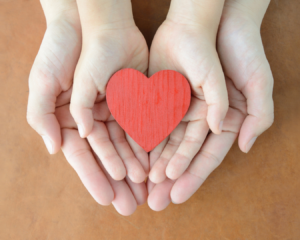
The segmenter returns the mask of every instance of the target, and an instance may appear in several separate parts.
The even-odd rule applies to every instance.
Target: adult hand
[[[148,48],[145,40],[143,36],[136,26],[133,19],[130,0],[127,0],[116,3],[108,0],[78,0],[77,2],[82,26],[83,42],[82,50],[75,74],[73,90],[70,109],[73,116],[78,127],[81,138],[87,137],[93,149],[101,160],[104,166],[113,179],[120,180],[126,176],[126,169],[130,179],[135,182],[141,182],[145,180],[147,173],[143,169],[140,162],[148,161],[148,156],[146,152],[141,152],[134,154],[130,148],[126,138],[109,139],[107,125],[103,122],[95,123],[93,116],[93,108],[95,103],[105,102],[106,85],[111,76],[117,71],[123,68],[134,68],[146,74],[148,67]],[[94,142],[91,134],[97,132],[98,136]]]
[[[59,123],[61,128],[63,144],[62,145],[62,150],[67,160],[77,173],[83,184],[97,202],[102,205],[108,205],[112,203],[117,211],[121,214],[126,216],[132,214],[135,210],[137,206],[143,204],[147,198],[147,191],[145,182],[139,183],[133,183],[127,175],[124,180],[118,181],[112,179],[93,150],[91,148],[87,140],[80,138],[76,124],[70,113],[69,106],[71,91],[61,94],[58,98],[56,106],[57,106],[55,114]],[[123,141],[124,137],[124,132],[112,117],[109,111],[105,101],[94,105],[93,114],[95,121],[95,127],[90,135],[92,142],[99,138],[97,130],[101,122],[106,121],[109,136],[112,140],[118,138]],[[132,147],[137,150],[142,149],[135,143],[133,143]]]
[[[29,81],[29,95],[27,115],[27,119],[29,123],[42,137],[50,154],[56,153],[61,147],[61,136],[60,127],[54,113],[57,96],[62,92],[70,89],[72,85],[75,68],[80,54],[81,44],[81,29],[76,1],[68,0],[42,0],[41,2],[47,21],[47,29],[42,43],[31,70]]]
[[[264,50],[260,33],[260,28],[264,15],[269,4],[270,0],[226,0],[224,8],[218,38],[218,50],[224,71],[226,76],[232,80],[237,89],[243,93],[247,100],[247,116],[241,128],[239,138],[239,147],[244,152],[249,152],[257,137],[272,125],[274,118],[274,109],[272,96],[273,88],[273,76],[267,59]]]
[[[156,184],[148,180],[147,184],[149,196],[148,197],[148,204],[150,208],[156,211],[160,211],[166,208],[172,200],[173,203],[179,204],[185,202],[193,195],[206,179],[221,163],[233,144],[239,132],[241,126],[247,114],[247,104],[246,99],[240,91],[236,88],[231,80],[227,78],[226,85],[228,90],[229,102],[229,109],[225,118],[222,133],[218,135],[213,133],[209,134],[200,150],[195,157],[185,172],[176,180],[167,179],[159,184]],[[158,149],[157,152],[150,160],[151,168],[160,154]]]
[[[206,0],[194,1],[172,0],[171,6],[166,20],[160,27],[154,38],[151,48],[150,55],[149,76],[160,70],[167,69],[175,70],[186,76],[190,83],[192,90],[192,97],[190,109],[180,125],[171,133],[169,138],[164,141],[150,153],[150,162],[155,162],[149,176],[150,180],[156,183],[164,181],[167,177],[171,179],[177,179],[187,168],[192,160],[199,150],[210,128],[214,134],[221,134],[223,122],[228,109],[228,99],[224,75],[221,66],[216,49],[216,37],[224,2],[219,0]]]

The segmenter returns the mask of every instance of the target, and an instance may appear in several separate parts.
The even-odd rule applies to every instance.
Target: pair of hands
[[[166,20],[157,31],[151,47],[150,58],[145,40],[133,21],[130,2],[125,0],[117,4],[106,0],[55,0],[41,0],[47,21],[47,30],[30,75],[29,86],[30,90],[27,117],[30,124],[43,138],[50,153],[54,154],[61,148],[69,162],[78,174],[84,185],[98,203],[104,205],[112,203],[120,214],[127,215],[133,213],[137,205],[144,203],[148,199],[149,206],[155,210],[162,210],[171,202],[182,203],[192,196],[208,176],[222,161],[239,134],[239,145],[242,151],[248,152],[257,137],[273,123],[273,105],[272,96],[273,80],[270,68],[263,49],[260,34],[260,25],[269,2],[256,0],[228,0],[224,2],[207,0],[193,1],[173,0]],[[169,69],[178,71],[189,79],[192,90],[192,99],[190,109],[182,121],[169,137],[148,154],[127,135],[114,120],[109,111],[105,99],[105,87],[111,75],[122,68],[134,68],[150,76],[159,70]],[[143,182],[149,173],[147,183]]]

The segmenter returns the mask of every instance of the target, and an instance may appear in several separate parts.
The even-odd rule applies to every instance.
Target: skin
[[[228,107],[228,100],[225,79],[217,52],[216,47],[216,38],[224,2],[220,1],[210,1],[204,0],[195,2],[191,1],[184,1],[173,0],[168,14],[167,18],[158,30],[155,36],[151,48],[150,55],[149,76],[163,69],[171,69],[179,72],[186,76],[190,83],[192,91],[192,104],[186,116],[176,130],[171,134],[169,138],[158,146],[158,149],[164,148],[161,155],[151,169],[149,177],[152,182],[157,183],[164,181],[167,177],[171,179],[176,179],[181,176],[197,153],[200,149],[210,128],[214,134],[220,134],[223,127],[223,123]],[[157,150],[155,150],[150,155],[157,154]],[[202,105],[207,105],[207,108],[203,109]]]
[[[147,161],[148,157],[147,153],[140,150],[138,154],[135,155],[128,142],[129,136],[120,138],[117,134],[114,138],[109,138],[108,134],[108,127],[115,128],[113,125],[105,125],[103,121],[97,125],[92,113],[94,104],[105,101],[105,94],[107,82],[115,72],[123,68],[134,68],[146,74],[148,67],[148,48],[145,40],[143,36],[136,26],[133,19],[130,1],[84,0],[77,1],[82,28],[82,37],[83,41],[81,54],[75,72],[73,90],[70,107],[71,113],[78,127],[81,138],[87,137],[93,149],[101,160],[104,166],[112,178],[116,180],[124,179],[127,174],[132,181],[139,183],[144,181],[148,173],[145,171],[140,163]],[[94,136],[98,135],[96,142]]]
[[[195,192],[214,169],[220,164],[239,134],[239,145],[242,151],[248,152],[257,137],[271,125],[274,117],[272,96],[273,80],[270,68],[265,56],[259,32],[261,22],[269,2],[256,0],[235,0],[219,1],[215,0],[189,1],[173,0],[167,19],[157,32],[151,48],[149,76],[162,69],[171,69],[181,72],[189,79],[192,90],[192,99],[191,106],[186,116],[168,138],[150,153],[151,170],[148,182],[148,205],[156,211],[164,209],[170,202],[181,203],[187,200]],[[110,76],[119,69],[129,67],[147,73],[148,63],[148,50],[144,38],[135,25],[132,16],[130,1],[78,0],[44,0],[41,1],[47,21],[47,29],[40,49],[32,68],[29,80],[29,96],[27,118],[29,123],[43,138],[50,153],[55,154],[61,147],[67,159],[78,174],[87,189],[99,204],[107,205],[112,202],[119,213],[126,215],[133,213],[137,205],[145,202],[146,194],[144,180],[149,170],[148,156],[118,125],[109,113],[105,99],[105,87]]]
[[[82,115],[92,117],[87,121],[92,123],[88,140],[94,150],[97,154],[106,169],[113,179],[118,180],[124,179],[126,175],[134,182],[139,183],[144,181],[149,171],[148,155],[143,149],[137,148],[133,140],[118,129],[115,124],[106,124],[109,116],[96,124],[92,111],[95,103],[105,102],[105,86],[111,74],[123,67],[132,67],[146,73],[148,65],[148,50],[145,40],[132,21],[122,22],[123,18],[113,22],[104,24],[103,19],[98,19],[100,27],[96,26],[98,31],[92,31],[93,35],[89,34],[89,29],[84,24],[82,29],[81,22],[87,23],[79,14],[76,1],[67,0],[53,2],[49,0],[43,0],[42,4],[47,21],[47,29],[41,46],[32,68],[29,80],[29,96],[27,118],[29,123],[43,138],[48,149],[51,154],[57,153],[61,146],[61,133],[59,123],[54,113],[58,96],[74,88],[73,101],[71,105],[71,110],[76,119]],[[97,95],[93,101],[90,109],[82,109],[80,104],[85,104],[91,99],[93,91]],[[133,40],[138,43],[133,47],[128,47]],[[98,81],[95,85],[91,76],[95,76]],[[98,62],[100,67],[95,67],[94,62]],[[82,30],[84,34],[82,45]],[[112,137],[107,133],[112,131]],[[101,76],[104,72],[107,76]],[[124,29],[123,22],[126,26]],[[91,86],[95,86],[92,90]],[[75,78],[73,83],[74,74]]]
[[[211,132],[206,139],[200,150],[196,155],[187,169],[177,180],[163,177],[164,181],[158,184],[148,181],[148,204],[153,210],[158,211],[165,209],[171,201],[178,204],[187,201],[203,183],[212,171],[221,163],[237,137],[239,136],[239,145],[242,151],[248,152],[253,144],[255,139],[273,123],[274,114],[272,97],[273,79],[271,71],[263,49],[260,33],[260,25],[268,5],[269,1],[237,1],[226,1],[223,11],[217,42],[218,50],[225,74],[229,100],[229,109],[225,118],[222,132],[219,136]],[[154,170],[161,156],[165,150],[165,146],[163,144],[155,149],[150,156],[150,165],[151,169],[150,176]],[[176,171],[181,172],[183,168],[180,164],[174,165],[171,158],[169,163],[164,165],[158,172],[162,174],[171,172],[167,170],[172,168]],[[177,145],[180,145],[180,138],[177,138]],[[184,136],[183,132],[180,136]]]
[[[61,128],[62,136],[62,150],[67,160],[77,173],[83,184],[95,200],[102,205],[108,205],[112,203],[116,210],[122,215],[126,216],[130,215],[135,211],[137,206],[143,204],[147,198],[147,191],[145,182],[139,183],[132,182],[128,176],[124,180],[118,181],[114,180],[108,173],[100,160],[97,156],[97,152],[93,151],[88,141],[80,137],[78,131],[77,126],[70,112],[70,100],[71,90],[58,96],[55,113],[57,119]],[[96,104],[93,110],[95,125],[100,125],[106,118],[107,120],[105,124],[107,127],[109,136],[113,139],[116,135],[120,138],[124,137],[124,132],[112,117],[107,106],[106,102],[101,102]],[[94,138],[98,138],[98,133],[97,132],[90,134],[93,142]],[[137,144],[133,144],[133,148],[138,150],[142,149]]]

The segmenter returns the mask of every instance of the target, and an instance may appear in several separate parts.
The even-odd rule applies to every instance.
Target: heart
[[[106,98],[109,109],[115,119],[128,135],[146,151],[149,152],[165,139],[176,127],[185,115],[189,107],[191,98],[191,91],[190,86],[186,78],[181,74],[175,71],[169,70],[164,70],[156,73],[152,77],[148,78],[142,73],[134,69],[121,69],[113,75],[108,83],[106,93]]]

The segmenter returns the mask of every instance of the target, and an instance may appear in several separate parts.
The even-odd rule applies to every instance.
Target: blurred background
[[[295,240],[300,239],[300,51],[300,0],[273,0],[267,12],[262,27],[263,44],[275,78],[274,96],[275,106],[275,124],[259,138],[250,153],[243,154],[235,144],[219,168],[213,172],[202,186],[189,201],[181,205],[171,205],[163,212],[154,212],[145,204],[139,207],[131,217],[124,217],[118,214],[112,206],[104,207],[97,204],[87,192],[74,171],[68,164],[61,152],[53,156],[49,155],[41,139],[28,125],[26,119],[26,109],[28,93],[28,76],[46,29],[45,18],[38,0],[0,0],[0,227],[0,240],[88,239],[153,239],[157,240],[182,239],[192,240],[197,239],[245,239],[250,240],[265,239]],[[133,0],[133,10],[136,22],[146,38],[149,46],[158,27],[165,18],[171,0]]]

